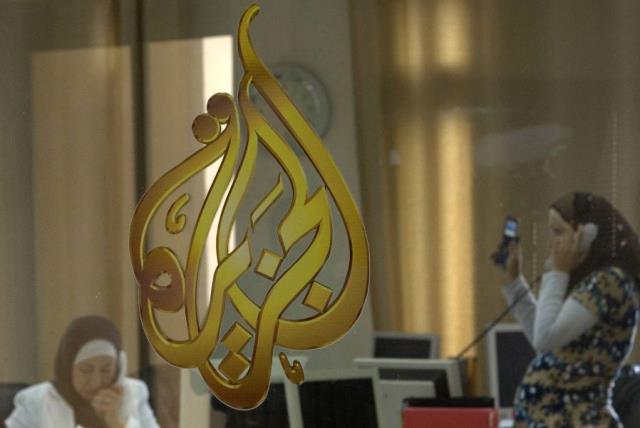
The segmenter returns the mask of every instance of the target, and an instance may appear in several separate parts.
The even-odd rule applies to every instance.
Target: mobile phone
[[[126,376],[127,366],[127,358],[126,353],[124,350],[120,350],[118,357],[119,363],[119,369],[115,383],[117,385],[121,385],[121,387],[124,383],[124,380]]]
[[[583,252],[589,251],[591,246],[593,242],[596,238],[598,234],[598,226],[593,223],[586,223],[583,227],[583,234],[580,242],[579,243],[579,250]]]
[[[508,256],[508,246],[511,241],[519,242],[519,224],[517,218],[508,215],[505,220],[502,237],[498,248],[492,256],[494,263],[498,266],[504,269],[506,267],[506,263]]]

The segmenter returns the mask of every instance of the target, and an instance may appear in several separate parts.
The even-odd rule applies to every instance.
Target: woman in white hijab
[[[158,424],[148,403],[148,390],[145,384],[139,380],[123,377],[127,366],[124,352],[120,350],[121,342],[120,335],[113,323],[105,318],[96,316],[87,316],[75,320],[70,324],[60,342],[55,363],[55,379],[51,382],[44,382],[19,391],[14,400],[15,407],[13,412],[5,422],[7,428],[38,428],[43,427],[74,428],[79,426],[85,428],[157,428]]]

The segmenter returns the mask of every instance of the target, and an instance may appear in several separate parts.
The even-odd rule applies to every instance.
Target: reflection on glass
[[[256,39],[268,65],[295,64],[310,69],[325,82],[332,109],[326,145],[349,178],[349,187],[360,196],[371,246],[372,270],[370,295],[374,311],[362,313],[368,327],[352,332],[330,352],[309,360],[309,367],[351,367],[352,356],[366,356],[373,343],[371,324],[378,329],[433,334],[442,338],[442,357],[456,351],[505,307],[500,292],[500,273],[490,261],[508,213],[519,218],[526,277],[538,277],[549,252],[546,205],[573,190],[592,190],[613,202],[634,227],[640,224],[639,117],[640,67],[638,56],[640,3],[630,0],[615,2],[580,2],[579,13],[575,2],[446,1],[401,0],[385,2],[325,0],[265,2]],[[144,378],[150,390],[149,402],[161,426],[200,426],[196,419],[210,410],[208,393],[186,373],[162,363],[140,336],[136,293],[125,244],[140,177],[150,182],[189,151],[191,121],[212,93],[232,87],[234,34],[245,3],[216,1],[193,2],[52,1],[0,1],[1,48],[0,79],[0,255],[0,347],[5,350],[0,368],[3,419],[12,412],[14,392],[53,378],[58,343],[71,319],[91,313],[108,316],[119,328],[128,357],[128,375]],[[487,356],[482,342],[469,353],[478,360],[470,378],[475,395],[490,394],[484,371]],[[213,412],[212,427],[226,426],[223,415]],[[139,125],[146,133],[145,141],[137,141]],[[202,180],[192,194],[209,186]],[[164,326],[170,331],[174,320],[166,318]],[[137,17],[134,4],[145,4]],[[628,408],[638,408],[629,395]]]
[[[474,214],[474,194],[473,171],[470,122],[465,113],[460,111],[445,111],[438,116],[437,126],[437,157],[438,183],[438,225],[437,233],[440,250],[439,278],[438,285],[441,291],[440,302],[442,321],[443,355],[448,356],[455,355],[471,340],[475,317],[475,309],[473,303],[475,296],[475,282],[473,265],[474,255],[474,225],[472,221]]]

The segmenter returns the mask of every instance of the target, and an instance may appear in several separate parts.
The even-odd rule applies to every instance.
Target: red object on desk
[[[496,408],[467,408],[445,407],[407,407],[402,411],[403,424],[403,428],[497,428],[499,425],[499,417]]]

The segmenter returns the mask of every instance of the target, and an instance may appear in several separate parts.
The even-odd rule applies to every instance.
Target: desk
[[[386,428],[400,428],[402,424],[403,399],[407,398],[424,398],[435,397],[435,388],[433,382],[429,381],[399,380],[380,380],[380,399],[377,405],[381,407],[378,412],[379,416],[379,426]]]

